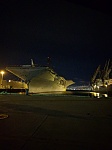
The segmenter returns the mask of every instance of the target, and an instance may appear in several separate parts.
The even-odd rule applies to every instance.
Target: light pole
[[[3,71],[0,72],[2,76],[1,81],[1,85],[3,89],[3,76],[5,72]]]

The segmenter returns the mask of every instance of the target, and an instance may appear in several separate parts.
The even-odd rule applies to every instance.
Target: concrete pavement
[[[112,98],[106,98],[100,99],[85,97],[77,97],[73,95],[58,96],[48,95],[33,95],[29,96],[23,95],[0,95],[0,114],[5,114],[9,116],[4,119],[0,119],[0,150],[31,150],[35,149],[42,150],[42,149],[49,150],[58,150],[62,149],[67,150],[80,150],[78,149],[87,150],[93,149],[95,150],[99,149],[112,150]]]

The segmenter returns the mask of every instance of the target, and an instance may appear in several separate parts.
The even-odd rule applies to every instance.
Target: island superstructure
[[[59,76],[55,71],[54,73],[54,70],[47,66],[40,66],[34,65],[33,60],[31,60],[31,65],[24,65],[18,66],[6,67],[6,70],[10,72],[18,77],[22,80],[27,84],[27,88],[29,91],[29,93],[33,93],[46,92],[63,91],[66,91],[67,86],[68,86],[74,83],[72,80],[67,80],[63,77]]]

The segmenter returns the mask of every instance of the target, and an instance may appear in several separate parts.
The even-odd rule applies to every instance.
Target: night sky
[[[72,80],[76,81],[76,78],[81,79],[79,80],[89,81],[95,70],[99,64],[104,65],[107,60],[112,58],[112,17],[111,6],[108,1],[102,2],[98,0],[96,1],[90,2],[87,0],[84,2],[80,0],[79,1],[67,0],[25,0],[1,0],[0,3],[0,54],[0,66],[1,68],[12,65],[30,64],[30,59],[32,58],[36,64],[42,65],[46,65],[48,55],[51,59],[51,64],[53,68],[59,75]]]

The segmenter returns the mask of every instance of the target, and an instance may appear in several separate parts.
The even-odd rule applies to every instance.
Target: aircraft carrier
[[[62,91],[66,91],[67,86],[68,86],[74,83],[72,80],[67,80],[63,77],[59,76],[54,70],[47,66],[39,66],[41,67],[34,65],[33,60],[31,60],[31,65],[25,65],[9,67],[6,67],[6,70],[10,72],[18,77],[22,80],[27,84],[27,88],[29,93],[34,93],[47,92]]]

